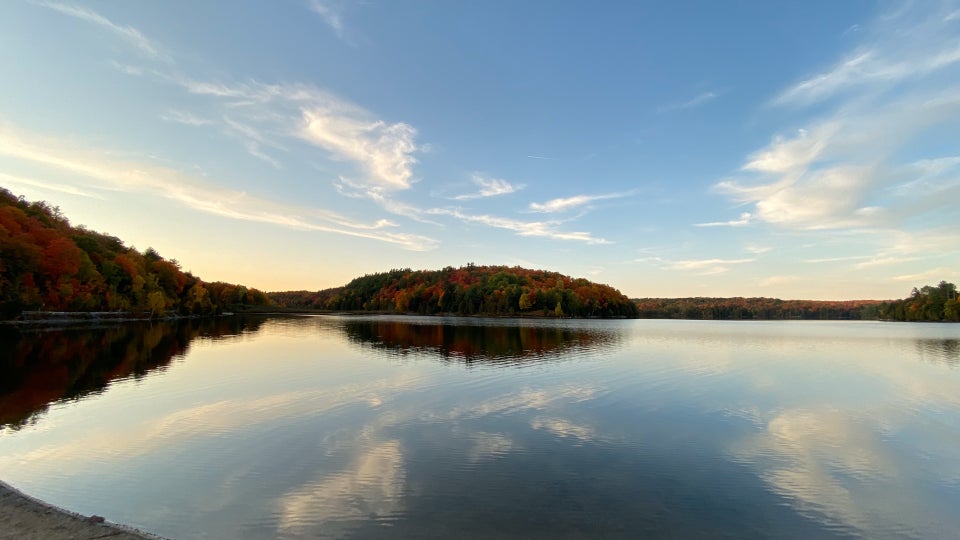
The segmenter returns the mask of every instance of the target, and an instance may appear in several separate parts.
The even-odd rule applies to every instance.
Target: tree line
[[[909,321],[960,321],[960,302],[956,285],[945,281],[941,281],[937,286],[926,285],[919,289],[913,288],[909,297],[905,299],[882,303],[879,307],[879,317],[886,320]]]
[[[637,307],[632,301],[613,287],[548,271],[502,266],[478,266],[471,263],[458,268],[448,267],[438,270],[395,269],[385,272],[366,275],[353,280],[345,286],[313,292],[297,291],[270,293],[270,298],[282,306],[305,309],[433,314],[447,313],[461,315],[525,315],[591,317],[637,317]]]
[[[872,300],[832,301],[784,300],[773,298],[719,298],[696,297],[692,298],[645,298],[636,300],[640,318],[682,319],[725,320],[795,320],[876,319],[881,301]]]
[[[25,311],[118,311],[135,312],[145,316],[180,315],[207,315],[251,305],[266,305],[271,302],[265,293],[252,288],[221,282],[208,283],[181,269],[178,261],[165,259],[149,247],[143,252],[127,246],[118,238],[72,225],[59,209],[44,202],[29,202],[0,187],[0,319],[13,319]]]

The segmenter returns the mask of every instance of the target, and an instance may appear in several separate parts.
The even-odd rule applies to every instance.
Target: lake
[[[134,324],[98,329],[0,330],[0,479],[51,503],[174,538],[431,538],[842,537],[921,538],[956,537],[960,522],[960,325],[865,322],[711,322],[707,321],[491,319],[418,317],[305,316],[301,317],[233,317],[203,322]]]

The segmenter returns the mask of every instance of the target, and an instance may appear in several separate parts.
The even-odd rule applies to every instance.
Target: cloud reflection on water
[[[444,321],[414,318],[408,329],[401,318],[307,317],[269,321],[242,343],[197,348],[161,376],[115,386],[93,399],[51,411],[42,423],[0,439],[0,469],[36,479],[67,475],[73,487],[102,483],[93,472],[106,467],[130,476],[169,458],[178,468],[167,475],[190,488],[164,509],[133,510],[131,515],[184,524],[167,535],[203,526],[214,535],[233,535],[240,521],[249,537],[384,534],[388,531],[430,536],[428,515],[450,527],[482,527],[486,524],[534,522],[538,532],[572,530],[605,519],[662,533],[698,535],[713,526],[744,534],[783,529],[800,537],[854,534],[941,536],[959,522],[949,505],[960,502],[959,372],[953,366],[956,340],[938,335],[939,327],[842,324],[741,324],[635,321],[603,328],[591,321],[546,322],[546,329],[517,331],[518,320]],[[84,418],[80,412],[135,398],[151,404],[110,424]],[[258,505],[237,494],[257,493]],[[538,507],[526,516],[514,510]]]

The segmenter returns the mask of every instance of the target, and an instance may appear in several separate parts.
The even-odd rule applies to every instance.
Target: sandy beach
[[[108,522],[97,516],[85,516],[61,509],[29,496],[7,484],[0,481],[0,540],[79,540],[96,539],[141,540],[145,539],[162,540],[160,537]]]

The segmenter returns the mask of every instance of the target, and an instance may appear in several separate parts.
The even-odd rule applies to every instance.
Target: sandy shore
[[[84,516],[58,508],[31,497],[0,481],[0,540],[48,540],[78,540],[97,539],[142,540],[163,540],[159,537],[141,532],[134,529],[106,522],[99,516]]]

